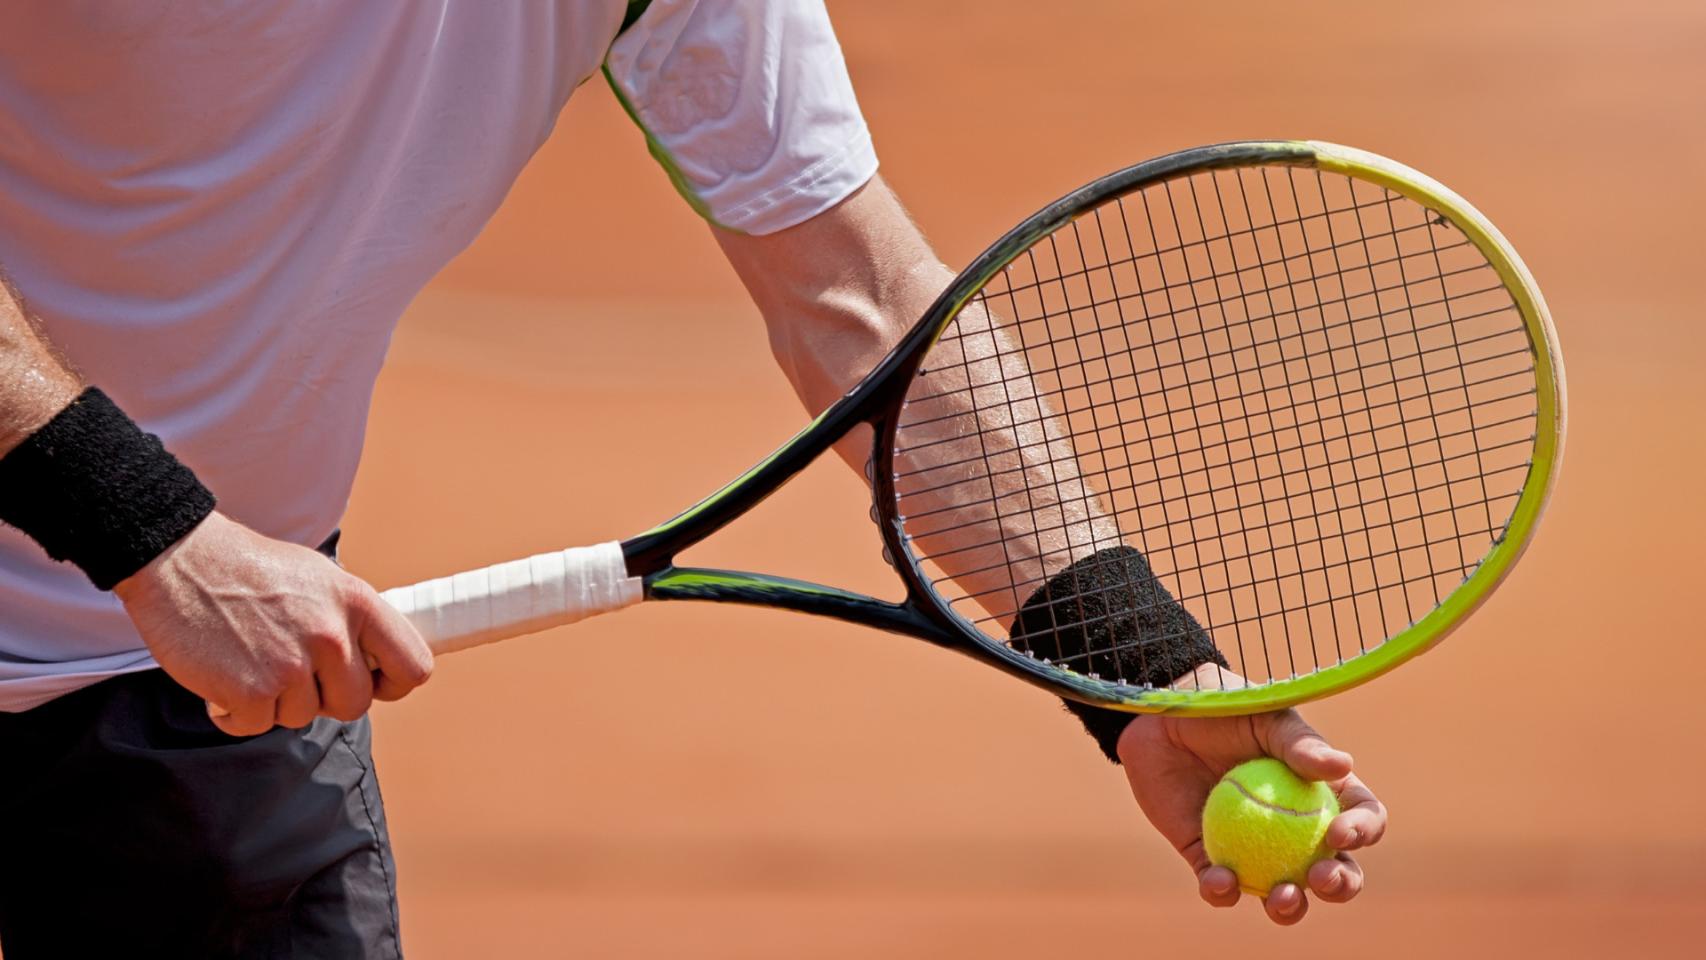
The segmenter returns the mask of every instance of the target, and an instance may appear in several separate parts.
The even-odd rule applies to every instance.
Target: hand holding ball
[[[1232,869],[1244,891],[1265,897],[1276,885],[1289,882],[1305,887],[1308,870],[1317,861],[1334,855],[1323,843],[1329,825],[1341,807],[1327,783],[1303,781],[1282,762],[1269,757],[1245,762],[1227,772],[1210,793],[1203,812],[1203,846],[1211,863]]]

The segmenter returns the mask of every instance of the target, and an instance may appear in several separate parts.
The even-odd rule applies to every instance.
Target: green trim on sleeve
[[[601,69],[608,84],[625,112],[644,136],[649,152],[664,170],[676,190],[699,216],[715,226],[732,230],[715,220],[707,203],[694,192],[689,182],[669,152],[645,126],[628,98],[615,80],[607,62]],[[639,0],[641,7],[650,0]],[[631,13],[635,3],[630,3]]]

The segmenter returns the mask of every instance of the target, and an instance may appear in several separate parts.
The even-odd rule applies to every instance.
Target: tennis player
[[[394,866],[364,717],[373,699],[399,699],[429,678],[432,656],[407,622],[334,562],[338,527],[360,454],[371,392],[396,319],[424,284],[478,233],[580,84],[602,70],[681,194],[704,217],[767,320],[776,358],[809,409],[824,408],[886,351],[950,278],[886,185],[825,11],[818,0],[539,0],[495,4],[445,0],[385,3],[113,1],[0,5],[0,322],[0,818],[0,942],[8,959],[101,955],[375,957],[400,956]],[[1138,804],[1196,871],[1204,899],[1225,906],[1239,896],[1230,873],[1202,859],[1197,812],[1220,769],[1257,754],[1276,754],[1305,776],[1337,780],[1348,810],[1329,839],[1344,851],[1379,839],[1386,814],[1351,773],[1351,762],[1289,712],[1241,719],[1184,721],[1083,712],[1108,755],[1125,763]],[[1310,873],[1319,899],[1348,900],[1364,882],[1348,853]],[[1268,914],[1284,924],[1304,915],[1305,892],[1288,885],[1267,898]],[[203,700],[224,704],[230,716],[210,720]]]

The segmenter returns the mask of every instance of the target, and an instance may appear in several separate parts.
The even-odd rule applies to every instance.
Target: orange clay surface
[[[1315,905],[1300,928],[1271,928],[1253,903],[1217,912],[1198,902],[1192,877],[1136,811],[1124,783],[1050,697],[963,659],[896,637],[780,613],[687,605],[650,607],[447,659],[427,689],[377,711],[377,744],[400,867],[404,939],[411,957],[1051,957],[1055,956],[1504,957],[1690,956],[1706,933],[1706,737],[1705,514],[1706,306],[1706,6],[1695,0],[1624,3],[1211,3],[838,0],[831,5],[887,174],[949,263],[961,264],[1012,222],[1090,177],[1177,147],[1241,137],[1313,137],[1368,147],[1430,172],[1478,204],[1521,249],[1549,297],[1566,350],[1572,408],[1564,480],[1533,550],[1501,592],[1442,648],[1377,683],[1307,709],[1392,807],[1389,839],[1367,855],[1368,889],[1352,906]],[[584,87],[489,229],[411,308],[379,385],[369,447],[345,530],[348,564],[381,587],[644,528],[714,488],[796,429],[805,417],[770,359],[761,323],[700,223],[674,195],[602,82]],[[839,462],[826,462],[697,552],[694,559],[890,591],[859,483]]]

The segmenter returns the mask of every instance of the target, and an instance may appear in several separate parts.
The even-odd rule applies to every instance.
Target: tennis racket
[[[950,647],[1054,692],[1090,704],[1137,712],[1220,715],[1272,710],[1361,684],[1431,647],[1469,616],[1507,575],[1530,541],[1559,470],[1565,429],[1564,374],[1550,317],[1530,273],[1494,225],[1457,195],[1419,172],[1366,152],[1318,142],[1238,142],[1185,150],[1114,172],[1052,203],[1002,237],[955,279],[893,351],[863,381],[768,457],[674,519],[625,540],[535,556],[384,592],[441,655],[646,601],[705,600],[784,608],[869,625]],[[870,475],[878,533],[907,594],[899,604],[788,577],[677,565],[678,555],[766,498],[860,423],[875,428]],[[1207,639],[1241,680],[1221,685],[1173,681],[1168,644]]]

